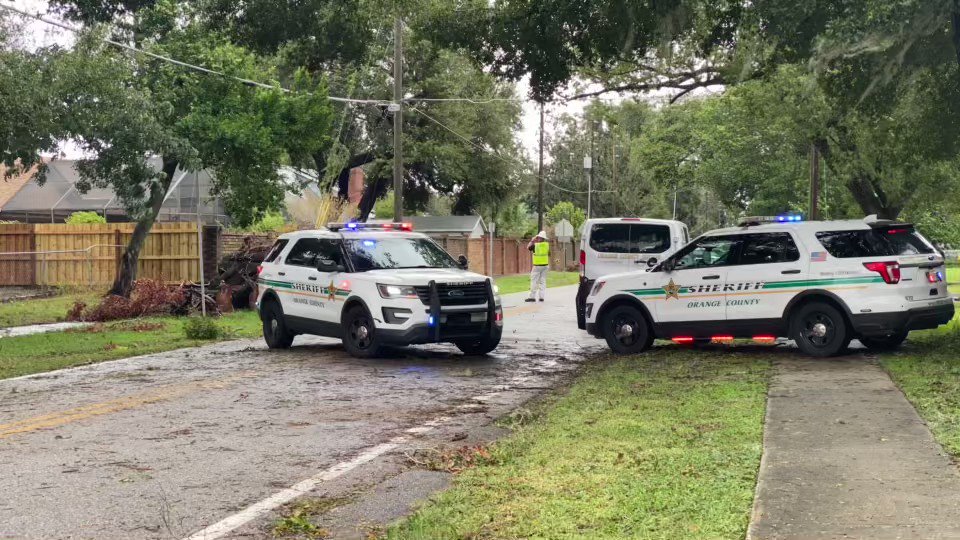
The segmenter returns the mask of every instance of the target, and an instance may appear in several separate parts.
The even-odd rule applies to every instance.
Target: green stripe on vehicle
[[[294,284],[286,282],[269,280],[262,279],[257,281],[258,283],[274,287],[283,288],[287,288],[292,289]]]
[[[297,290],[293,283],[278,281],[261,279],[256,282],[261,285],[265,285],[282,289]],[[336,289],[335,296],[348,297],[352,291],[348,290]],[[327,287],[320,287],[317,292],[317,294],[330,294],[330,289]],[[310,291],[302,291],[306,293]]]
[[[858,276],[860,277],[834,278],[828,278],[771,282],[765,282],[762,287],[755,290],[799,288],[806,288],[826,286],[871,284],[876,283],[883,283],[882,277]],[[624,290],[624,292],[640,297],[655,296],[664,294],[664,290],[661,286],[660,288]],[[690,287],[682,287],[679,292],[682,294],[692,292]]]
[[[772,289],[802,287],[804,288],[835,285],[854,285],[861,284],[882,283],[884,279],[876,277],[829,278],[822,279],[769,282],[764,284],[763,289]]]

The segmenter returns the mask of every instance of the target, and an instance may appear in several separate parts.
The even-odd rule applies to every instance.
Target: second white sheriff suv
[[[329,225],[327,229],[300,231],[281,235],[259,268],[257,307],[263,323],[264,338],[269,348],[288,348],[298,333],[340,338],[350,355],[363,358],[378,356],[384,347],[450,341],[465,353],[480,355],[493,351],[501,340],[503,315],[497,287],[489,277],[467,271],[467,259],[461,255],[457,261],[426,235],[412,232],[410,224],[380,224],[349,223]]]
[[[585,329],[584,307],[586,298],[593,286],[596,279],[604,275],[651,268],[689,242],[689,233],[686,225],[680,221],[630,217],[614,218],[598,218],[588,220],[583,224],[579,257],[579,286],[575,302],[579,329]]]
[[[943,256],[910,225],[868,218],[862,221],[803,221],[799,215],[748,218],[738,227],[711,231],[698,238],[647,272],[630,272],[599,277],[585,303],[587,332],[605,340],[616,353],[635,353],[649,348],[656,337],[682,343],[750,338],[763,343],[789,337],[806,354],[823,357],[840,354],[854,337],[873,350],[897,348],[911,330],[935,328],[953,319],[954,305],[947,291]]]

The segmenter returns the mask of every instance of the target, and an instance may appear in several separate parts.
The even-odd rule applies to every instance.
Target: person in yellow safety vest
[[[532,265],[531,276],[530,295],[525,302],[535,302],[539,293],[539,301],[545,301],[546,284],[547,274],[549,267],[550,246],[545,231],[541,231],[528,243],[528,250],[532,252]]]

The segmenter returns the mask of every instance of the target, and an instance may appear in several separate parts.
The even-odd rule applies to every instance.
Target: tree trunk
[[[960,64],[960,0],[955,0],[953,11],[951,15],[951,19],[953,32],[952,40],[957,58],[958,64]]]
[[[129,242],[120,260],[115,281],[108,294],[129,298],[135,281],[137,277],[138,263],[141,249],[160,211],[178,164],[177,160],[164,158],[163,163],[164,178],[153,186],[148,203],[149,207],[142,217],[137,223]]]
[[[899,205],[894,205],[889,203],[886,199],[885,194],[868,178],[863,176],[859,176],[847,182],[847,186],[853,197],[866,215],[876,215],[880,219],[884,219],[895,220],[903,208]]]

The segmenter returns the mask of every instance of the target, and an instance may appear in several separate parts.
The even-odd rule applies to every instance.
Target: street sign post
[[[567,242],[572,240],[574,235],[574,228],[572,224],[564,218],[555,226],[555,235],[558,240],[561,241]]]

